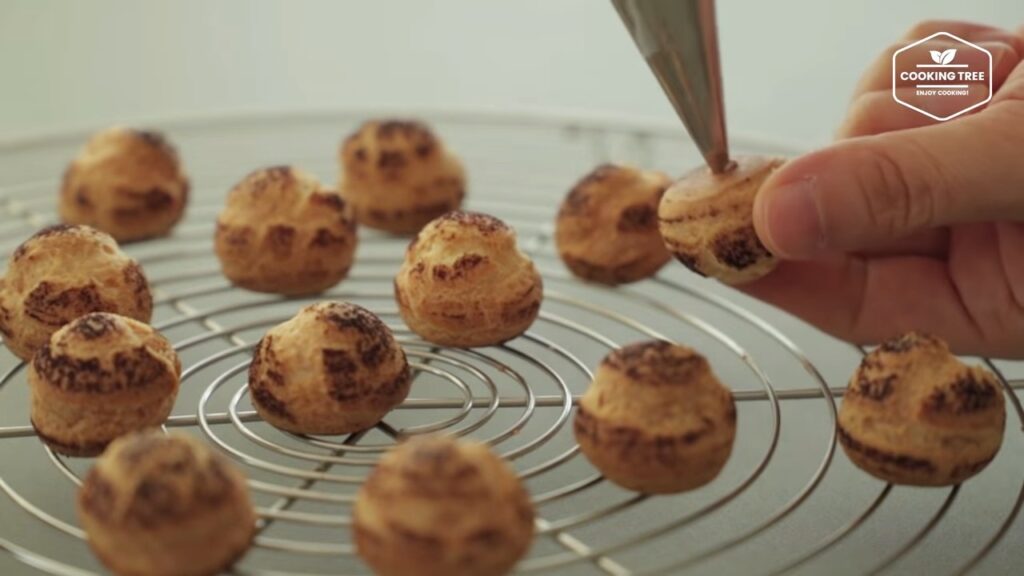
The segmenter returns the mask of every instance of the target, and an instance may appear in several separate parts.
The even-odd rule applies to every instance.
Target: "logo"
[[[938,32],[896,51],[892,58],[893,73],[892,94],[896,102],[938,121],[946,121],[984,105],[992,99],[992,56],[987,50],[946,32]]]
[[[944,66],[950,64],[955,56],[956,52],[955,47],[942,52],[931,50],[930,52],[933,62]]]

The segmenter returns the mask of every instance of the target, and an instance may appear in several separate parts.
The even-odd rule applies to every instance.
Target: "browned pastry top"
[[[249,372],[249,389],[257,408],[277,426],[310,433],[315,430],[362,429],[375,423],[389,410],[402,401],[408,393],[411,377],[405,353],[388,328],[378,317],[360,306],[345,302],[321,302],[303,308],[295,317],[271,329],[258,344]]]
[[[647,172],[628,166],[605,164],[596,168],[575,184],[561,204],[556,221],[555,241],[561,258],[576,275],[588,280],[611,284],[630,282],[652,275],[670,258],[659,233],[657,212],[660,199],[671,182],[667,176],[658,172]]]
[[[111,236],[89,226],[60,224],[44,228],[22,243],[12,254],[3,286],[8,293],[22,295],[26,314],[44,324],[59,326],[89,311],[116,311],[118,305],[108,296],[110,285],[97,284],[96,280],[111,272],[117,288],[128,292],[130,302],[124,304],[144,312],[152,309],[152,299],[148,283],[138,263],[124,254]]]
[[[856,406],[859,410],[871,413],[874,418],[894,424],[917,423],[940,429],[944,428],[955,429],[987,428],[1002,418],[1005,410],[1001,387],[993,374],[981,368],[964,365],[952,355],[946,343],[930,335],[913,332],[884,343],[865,357],[850,383],[844,401]]]
[[[59,208],[62,219],[66,222],[92,225],[105,231],[122,241],[135,240],[165,233],[181,219],[188,197],[189,182],[176,151],[163,135],[158,132],[115,127],[97,133],[89,140],[64,173]]]
[[[80,166],[97,167],[102,170],[113,169],[117,177],[127,182],[143,182],[149,180],[156,182],[176,181],[183,179],[178,152],[161,133],[153,130],[142,130],[117,127],[96,133],[82,149],[75,162]]]
[[[517,248],[515,231],[496,217],[480,213],[455,211],[446,214],[434,220],[421,230],[408,247],[400,276],[406,275],[409,282],[408,290],[426,294],[442,291],[445,299],[459,299],[467,295],[476,295],[488,299],[500,297],[510,285],[519,285],[518,278],[528,275],[526,289],[533,285],[533,263]]]
[[[178,434],[167,436],[157,430],[128,435],[113,442],[86,477],[79,495],[81,509],[102,525],[154,530],[215,511],[217,507],[237,501],[240,492],[247,493],[244,477],[220,456],[192,437]]]
[[[436,161],[444,152],[441,144],[429,128],[421,122],[409,120],[368,121],[342,142],[341,153],[345,169],[357,178],[377,174],[389,179],[399,180],[417,162]]]
[[[573,187],[559,209],[559,217],[583,217],[596,220],[612,216],[618,230],[622,232],[639,231],[652,231],[657,229],[657,205],[660,198],[671,182],[666,175],[656,172],[645,172],[628,166],[609,164],[602,164],[578,181]]]
[[[39,383],[68,393],[103,394],[142,390],[152,386],[166,387],[175,383],[180,375],[181,365],[169,342],[149,326],[132,319],[109,313],[91,313],[70,322],[55,333],[48,344],[44,345],[35,356],[32,364]]]
[[[844,449],[853,462],[870,473],[890,482],[918,485],[949,485],[961,482],[979,472],[994,458],[1002,443],[1005,424],[1005,403],[1001,386],[993,374],[979,366],[968,366],[955,357],[944,342],[930,335],[914,332],[885,342],[866,356],[850,381],[839,412],[838,433]]]
[[[534,529],[534,510],[528,494],[512,469],[483,444],[444,437],[413,437],[386,453],[361,488],[354,509],[354,532],[358,551],[376,573],[406,576],[447,576],[451,574],[486,576],[507,573],[530,546]]]
[[[584,418],[596,418],[607,424],[636,431],[650,437],[665,436],[690,438],[692,442],[702,436],[726,434],[735,421],[736,415],[730,392],[717,380],[705,358],[690,348],[662,341],[646,341],[625,346],[608,354],[599,366],[592,383],[581,401],[580,411]]]
[[[111,312],[148,322],[152,313],[152,297],[148,283],[138,263],[124,254],[111,236],[87,226],[77,225],[58,225],[41,230],[21,244],[11,256],[5,277],[0,280],[0,331],[10,348],[23,359],[28,360],[35,351],[45,343],[57,328],[85,314],[98,311]]]
[[[259,245],[258,239],[265,235],[270,241],[268,248],[290,244],[297,234],[297,229],[312,230],[309,240],[311,247],[332,242],[351,233],[355,225],[344,199],[334,191],[323,187],[311,174],[289,166],[275,166],[253,171],[232,188],[229,194],[225,208],[218,217],[218,227],[233,229],[226,241],[229,245],[246,244]]]
[[[229,193],[226,205],[218,217],[215,235],[215,249],[225,276],[237,285],[257,291],[294,295],[318,293],[336,284],[344,278],[352,265],[358,241],[355,218],[351,205],[336,192],[326,188],[313,176],[291,166],[277,166],[254,171],[238,183]]]
[[[357,217],[362,224],[394,233],[412,234],[434,218],[459,207],[466,193],[466,174],[461,162],[425,124],[415,120],[370,120],[344,140],[339,149],[339,160],[342,170],[339,188],[342,195],[353,203]]]

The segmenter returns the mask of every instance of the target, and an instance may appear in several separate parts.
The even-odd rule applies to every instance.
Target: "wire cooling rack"
[[[476,350],[442,349],[419,340],[400,323],[390,287],[407,241],[361,229],[357,263],[348,280],[316,299],[283,299],[234,289],[221,277],[212,250],[213,222],[229,187],[252,168],[289,162],[335,182],[337,143],[373,111],[199,120],[161,125],[181,152],[195,190],[187,217],[170,238],[129,245],[125,249],[142,262],[156,294],[155,325],[176,344],[185,366],[180,396],[168,426],[199,435],[245,467],[261,518],[254,550],[234,569],[239,574],[365,574],[349,534],[354,493],[380,453],[401,433],[447,432],[484,440],[517,467],[538,508],[537,535],[530,555],[517,567],[520,573],[573,574],[729,574],[1020,573],[1024,524],[1017,518],[1024,493],[1023,415],[1014,390],[1024,385],[1022,364],[981,360],[998,373],[1012,400],[1004,449],[987,470],[961,487],[934,489],[890,487],[856,470],[838,449],[834,430],[837,400],[862,351],[824,336],[787,316],[670,264],[656,279],[613,290],[574,281],[561,266],[551,242],[555,208],[574,181],[601,161],[619,161],[677,173],[700,162],[678,128],[556,116],[436,112],[420,113],[465,160],[470,174],[469,208],[496,214],[517,228],[522,248],[533,256],[545,278],[545,299],[539,320],[526,335],[503,346]],[[648,337],[688,343],[708,356],[721,379],[732,387],[739,407],[739,428],[733,457],[717,480],[701,490],[673,497],[644,497],[606,483],[578,452],[570,432],[573,407],[601,357],[614,347]],[[345,437],[298,437],[260,423],[246,395],[245,376],[252,348],[264,331],[318,298],[351,300],[375,311],[390,325],[406,349],[416,374],[410,398],[374,429]],[[91,460],[60,458],[45,448],[29,427],[26,372],[8,351],[0,351],[0,574],[84,575],[104,572],[88,552],[74,514],[73,495]],[[6,254],[39,227],[53,222],[59,175],[87,134],[66,134],[0,144],[0,253]],[[787,154],[790,149],[742,137],[733,145],[739,152]]]

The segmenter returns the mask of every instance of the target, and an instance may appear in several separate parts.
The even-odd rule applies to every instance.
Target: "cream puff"
[[[138,263],[124,254],[111,236],[87,226],[58,225],[40,231],[20,245],[10,258],[5,278],[0,279],[0,333],[7,348],[22,360],[29,361],[38,349],[48,342],[52,334],[68,322],[91,312],[110,312],[148,323],[152,315],[153,301],[148,283]]]
[[[513,470],[482,443],[441,437],[413,437],[385,454],[359,491],[353,511],[353,531],[357,551],[375,573],[384,576],[498,576],[508,573],[530,547],[534,531],[534,510],[529,496]]]
[[[107,233],[120,242],[143,239],[167,234],[181,219],[188,200],[189,182],[175,149],[163,135],[157,132],[114,127],[97,133],[90,139],[65,171],[59,201],[59,215],[65,223],[89,225]]]
[[[31,421],[39,437],[55,451],[72,456],[96,456],[112,441],[126,433],[162,425],[171,412],[179,389],[181,363],[171,344],[150,326],[123,316],[99,312],[77,318],[54,333],[49,342],[38,350],[30,364],[28,378],[31,395]]]
[[[577,183],[562,202],[556,221],[555,240],[560,258],[575,275],[586,280],[612,285],[632,282],[652,276],[671,258],[659,234],[657,212],[660,199],[671,182],[667,176],[658,172],[647,172],[632,167],[606,164],[596,168]]]
[[[401,315],[408,327],[427,341],[447,346],[472,347],[495,345],[517,337],[527,330],[538,316],[543,292],[542,280],[531,259],[517,248],[515,232],[503,222],[489,215],[467,212],[451,212],[433,221],[422,230],[409,246],[395,282],[395,293]]]
[[[783,158],[739,157],[729,170],[721,174],[712,173],[707,167],[698,168],[673,184],[662,197],[658,210],[659,228],[666,247],[683,264],[700,275],[714,278],[724,283],[736,285],[753,281],[771,272],[777,264],[775,257],[762,244],[753,227],[753,205],[757,192],[770,175],[784,163]]]
[[[338,434],[355,432],[372,427],[406,398],[412,382],[406,356],[388,328],[380,319],[365,309],[354,304],[338,302],[322,302],[303,308],[295,317],[269,330],[257,345],[249,371],[249,390],[252,404],[264,420],[278,428],[299,434]]]
[[[575,436],[582,452],[591,463],[611,481],[627,489],[644,493],[663,494],[692,490],[708,483],[718,475],[730,456],[736,433],[736,410],[731,393],[715,376],[705,358],[692,349],[662,341],[648,341],[629,345],[613,351],[604,358],[596,371],[592,382],[580,400],[574,422]]]
[[[344,140],[338,152],[342,173],[339,189],[343,197],[353,205],[357,219],[363,225],[397,234],[413,234],[436,217],[460,207],[465,195],[466,177],[462,162],[433,133],[429,127],[419,122],[402,120],[375,120],[366,123]]]
[[[215,235],[215,250],[225,277],[238,286],[255,291],[292,295],[316,294],[333,286],[346,277],[353,262],[357,244],[356,224],[349,204],[337,193],[322,186],[312,175],[288,166],[279,166],[255,171],[247,176],[230,191],[225,207],[218,217]]]
[[[103,564],[115,574],[126,576],[211,576],[227,570],[249,549],[255,533],[256,520],[245,477],[235,466],[193,437],[181,434],[164,435],[157,430],[123,436],[111,444],[86,476],[78,492],[77,511],[90,547]]]
[[[980,366],[968,366],[955,357],[943,341],[926,334],[911,333],[885,342],[866,356],[850,380],[839,411],[838,434],[843,449],[854,464],[870,474],[890,483],[926,486],[956,485],[979,473],[997,455],[1003,440],[1005,425],[1005,403],[1001,386],[994,375]]]

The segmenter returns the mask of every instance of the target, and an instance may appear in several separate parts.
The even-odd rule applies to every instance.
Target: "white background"
[[[256,110],[328,109],[355,106],[514,108],[548,108],[670,120],[674,116],[609,3],[603,0],[280,0],[96,1],[0,0],[0,138],[28,133],[193,115]],[[790,0],[756,1],[723,0],[718,7],[730,131],[761,134],[811,147],[828,140],[841,117],[851,89],[863,67],[916,21],[928,18],[960,18],[1013,27],[1024,24],[1024,3],[1019,0],[947,0],[903,2],[888,0]]]

